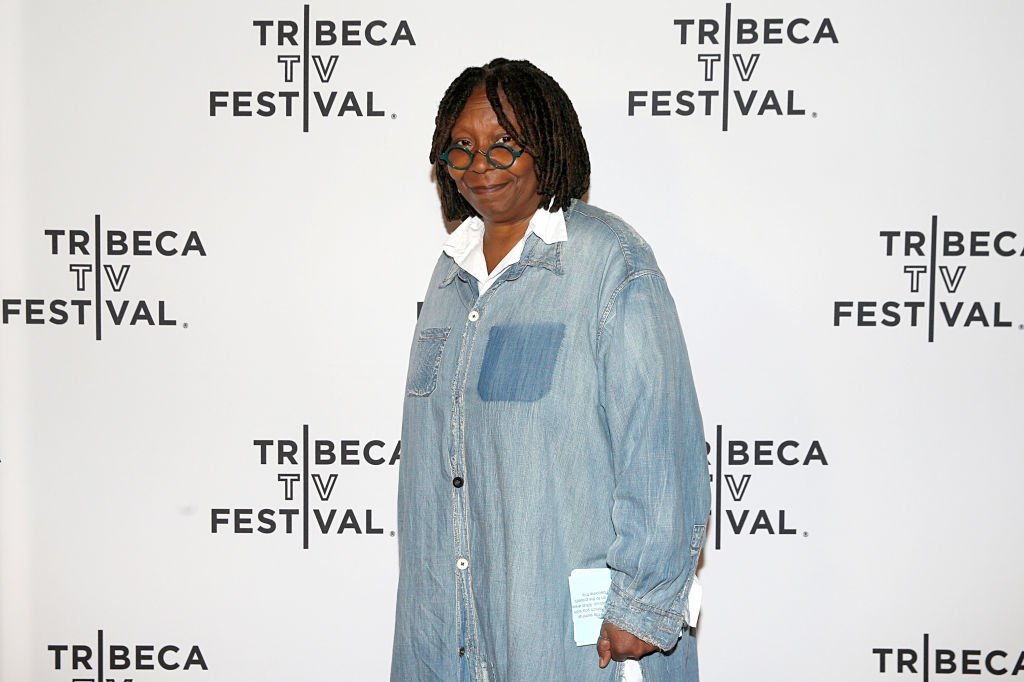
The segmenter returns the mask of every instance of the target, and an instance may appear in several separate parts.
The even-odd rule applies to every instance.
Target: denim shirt
[[[567,241],[548,244],[531,234],[520,258],[479,298],[476,280],[443,254],[434,269],[416,328],[409,360],[403,421],[398,510],[400,572],[391,677],[394,682],[473,682],[610,681],[618,678],[620,663],[599,669],[595,646],[575,646],[567,576],[575,568],[611,567],[612,581],[604,618],[661,649],[640,661],[645,682],[698,680],[695,639],[685,620],[688,592],[703,544],[710,503],[709,477],[702,424],[685,345],[672,298],[648,244],[620,218],[577,200],[566,213]]]

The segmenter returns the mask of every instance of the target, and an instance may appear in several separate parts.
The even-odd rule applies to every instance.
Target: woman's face
[[[455,182],[460,193],[488,224],[507,224],[529,219],[535,212],[542,198],[537,192],[538,184],[532,155],[525,152],[507,169],[494,168],[482,154],[494,143],[504,143],[518,149],[518,145],[500,124],[481,85],[471,94],[453,127],[451,143],[481,152],[475,155],[471,166],[466,171],[447,167],[449,175]],[[505,110],[512,124],[518,125],[507,104]]]

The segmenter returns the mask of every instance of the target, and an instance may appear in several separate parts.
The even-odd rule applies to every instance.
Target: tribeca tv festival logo
[[[730,116],[751,117],[801,117],[808,114],[799,93],[792,89],[780,89],[771,81],[762,80],[761,55],[779,45],[807,47],[840,42],[831,18],[783,17],[750,18],[733,16],[732,3],[725,3],[724,18],[686,18],[673,20],[680,46],[696,47],[694,70],[683,83],[671,88],[656,90],[638,89],[628,91],[628,116],[649,115],[653,116],[720,117],[723,132],[729,130]]]
[[[303,424],[301,439],[254,439],[252,459],[276,474],[277,501],[273,506],[211,509],[211,533],[216,534],[283,534],[301,537],[302,549],[310,549],[310,534],[331,535],[385,535],[385,530],[374,517],[374,509],[340,508],[335,494],[340,472],[350,466],[395,466],[400,460],[400,440],[390,444],[382,440],[345,440],[311,439],[309,425]]]
[[[882,675],[923,682],[927,682],[935,677],[951,675],[950,679],[957,679],[961,676],[976,676],[989,677],[1024,674],[1024,650],[1007,650],[995,648],[963,648],[931,645],[929,633],[924,633],[921,648],[909,647],[876,647],[871,650],[878,664],[878,672]]]
[[[740,536],[809,536],[808,532],[797,527],[793,518],[787,516],[787,509],[750,502],[747,498],[754,475],[765,471],[782,469],[791,470],[830,466],[824,448],[818,440],[794,439],[775,440],[771,439],[746,440],[725,438],[723,426],[717,425],[715,444],[706,443],[714,488],[714,549],[722,549],[723,535]],[[728,492],[729,500],[723,499],[724,490]]]
[[[253,19],[249,34],[262,47],[270,48],[276,58],[279,80],[273,85],[260,90],[212,90],[209,94],[209,115],[236,117],[302,117],[302,132],[309,132],[311,115],[323,118],[336,117],[383,117],[389,113],[375,90],[362,91],[339,89],[339,83],[343,82],[347,58],[342,59],[341,48],[369,47],[374,48],[415,46],[416,42],[408,20],[311,18],[310,5],[305,4],[301,18]],[[397,114],[390,113],[391,118],[397,118]]]
[[[85,229],[43,229],[43,242],[49,249],[49,254],[67,263],[68,282],[74,290],[65,297],[48,298],[42,297],[2,298],[2,325],[20,324],[92,327],[96,341],[102,340],[105,328],[142,326],[172,328],[179,326],[178,320],[171,304],[162,298],[154,300],[128,297],[125,288],[134,264],[150,259],[207,256],[206,251],[198,232],[194,230],[104,229],[100,215],[96,213],[92,231]],[[179,324],[186,329],[187,322]]]
[[[105,642],[103,629],[97,631],[96,643],[48,644],[47,649],[52,656],[53,671],[68,675],[67,682],[132,682],[146,679],[145,672],[160,671],[162,679],[166,679],[166,673],[208,671],[208,665],[199,644],[126,644]]]
[[[906,293],[890,300],[835,300],[833,311],[833,327],[919,327],[927,332],[927,342],[934,342],[937,329],[991,328],[1011,328],[1013,324],[1003,307],[1004,301],[980,298],[971,292],[970,278],[965,263],[990,263],[1024,256],[1024,244],[1015,232],[1007,230],[989,231],[940,230],[938,216],[932,216],[930,232],[915,230],[886,230],[879,233],[883,253],[886,258],[897,258],[903,262],[902,275]]]

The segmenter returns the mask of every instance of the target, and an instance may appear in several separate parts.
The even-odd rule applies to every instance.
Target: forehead
[[[482,85],[473,90],[459,114],[453,127],[453,134],[457,132],[471,132],[476,130],[489,131],[504,131],[487,97]],[[518,124],[507,100],[499,91],[499,97],[506,115],[513,125]]]

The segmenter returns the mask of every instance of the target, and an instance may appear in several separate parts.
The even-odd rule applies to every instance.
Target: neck
[[[514,242],[522,237],[529,225],[532,217],[531,216],[513,221],[500,223],[484,220],[485,241],[490,240],[504,241],[511,240]]]
[[[497,223],[484,220],[484,228],[483,249],[488,271],[491,272],[501,260],[505,257],[524,235],[530,223],[532,215],[526,218],[502,223]]]

